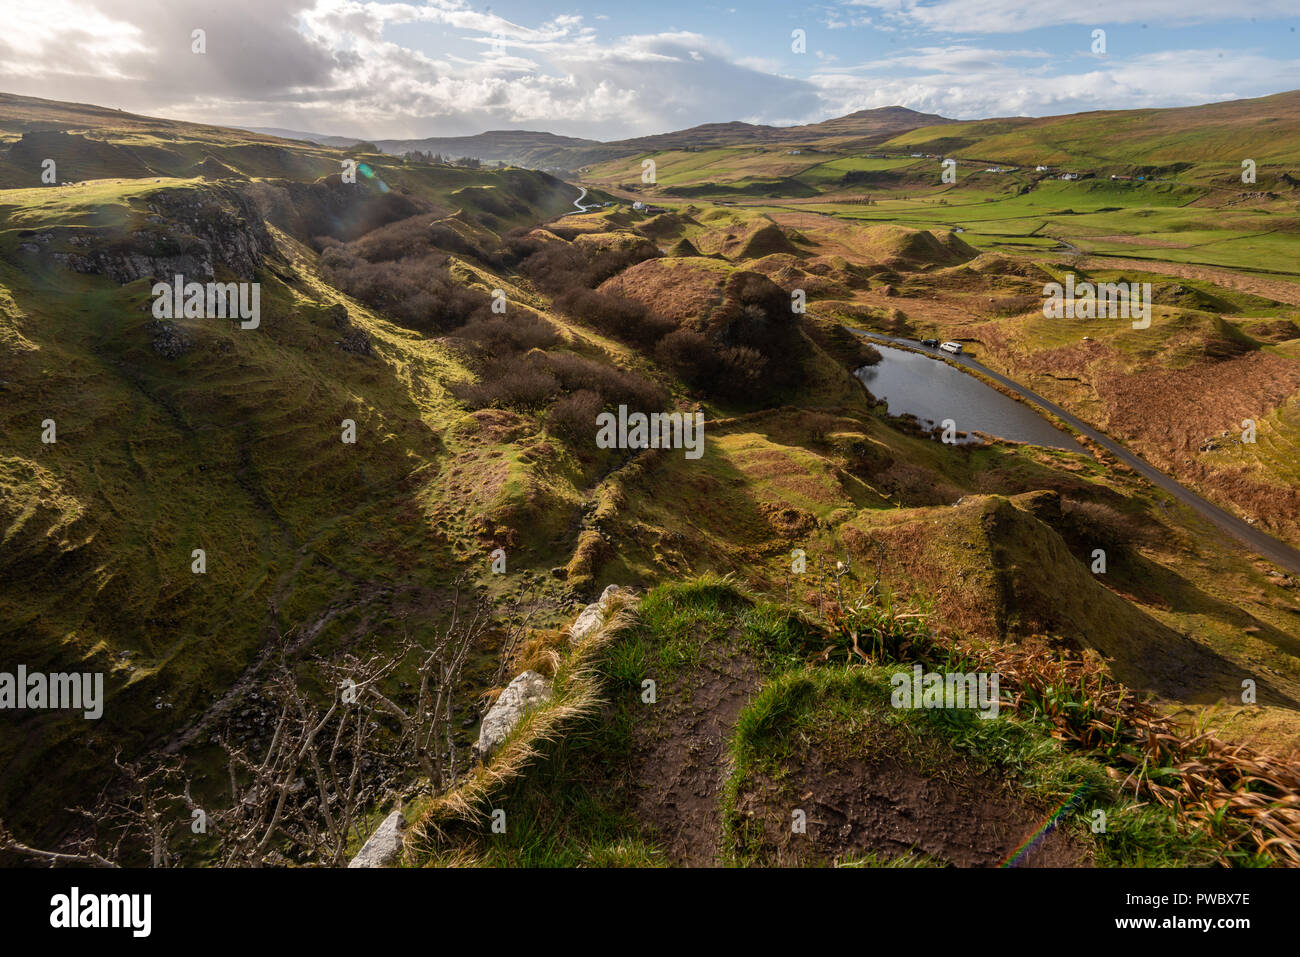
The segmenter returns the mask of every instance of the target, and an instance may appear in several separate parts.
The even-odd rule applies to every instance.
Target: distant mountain
[[[789,128],[800,136],[874,138],[879,141],[907,130],[959,122],[937,114],[922,113],[898,106],[858,111],[818,123]]]
[[[341,148],[349,147],[359,142],[364,142],[360,138],[354,137],[335,136],[278,128],[244,127],[237,128],[269,136],[300,141],[314,142],[320,145]]]
[[[739,122],[707,123],[683,130],[605,142],[531,131],[492,131],[473,136],[375,141],[384,152],[397,153],[415,150],[457,157],[470,156],[490,163],[499,161],[532,168],[571,169],[611,159],[655,151],[820,140],[831,138],[850,138],[864,147],[921,127],[952,123],[951,119],[895,106],[858,112],[814,124],[780,127]]]
[[[499,130],[468,136],[374,141],[384,152],[397,154],[413,151],[439,154],[456,158],[471,157],[487,162],[501,162],[534,168],[563,167],[568,156],[604,147],[599,141],[563,136],[547,132],[512,130]]]
[[[700,149],[770,143],[800,143],[832,139],[856,147],[868,147],[923,127],[940,126],[957,122],[944,117],[895,106],[861,111],[817,123],[785,127],[735,122],[702,124],[688,129],[606,142],[539,131],[499,130],[468,136],[374,140],[381,151],[392,154],[419,151],[455,158],[472,157],[488,163],[500,162],[534,169],[570,170],[606,160],[663,150]],[[140,116],[108,108],[0,94],[0,128],[16,131],[60,131],[79,132],[103,129],[206,129],[214,132],[222,128]],[[358,137],[333,135],[275,127],[239,127],[255,137],[313,143],[326,148],[345,149],[365,140]]]

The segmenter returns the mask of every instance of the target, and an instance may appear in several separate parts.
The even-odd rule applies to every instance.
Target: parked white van
[[[963,350],[962,344],[954,341],[947,341],[942,343],[939,347],[942,350],[954,354],[961,354]]]

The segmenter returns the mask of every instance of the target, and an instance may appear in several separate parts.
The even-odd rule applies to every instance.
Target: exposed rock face
[[[169,282],[177,273],[189,281],[211,281],[218,266],[225,267],[239,279],[250,282],[266,255],[274,251],[274,243],[254,205],[238,190],[221,185],[203,189],[163,189],[149,196],[149,223],[157,225],[126,234],[101,232],[75,237],[85,252],[54,253],[55,258],[77,272],[105,275],[122,285],[145,277]]]
[[[373,357],[373,350],[368,333],[361,329],[353,327],[338,341],[339,348],[346,352],[366,357]]]
[[[523,672],[513,679],[497,699],[483,719],[477,744],[474,749],[480,760],[487,761],[493,752],[527,713],[550,699],[552,692],[551,682],[537,672],[529,670]]]
[[[370,336],[366,331],[357,327],[351,322],[347,309],[340,304],[334,303],[324,313],[333,326],[344,335],[336,343],[341,350],[364,357],[370,357],[374,355]]]
[[[401,812],[399,808],[390,813],[366,842],[359,852],[348,864],[348,868],[373,868],[390,866],[399,858],[402,847],[402,833],[406,825]]]

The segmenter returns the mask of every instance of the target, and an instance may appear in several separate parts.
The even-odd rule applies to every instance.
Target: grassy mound
[[[979,254],[953,232],[936,233],[929,230],[920,230],[894,225],[878,225],[865,230],[861,240],[865,252],[874,260],[894,268],[918,268],[928,266],[950,266],[973,259]]]
[[[1201,831],[1169,807],[1147,806],[1126,795],[1106,769],[1128,752],[1085,746],[1054,732],[1053,702],[1027,690],[1044,663],[1022,656],[1002,689],[1002,710],[988,719],[971,709],[900,708],[892,698],[896,672],[910,675],[913,662],[933,670],[979,670],[980,660],[931,642],[920,615],[892,610],[880,601],[828,605],[824,623],[810,610],[755,598],[725,579],[707,576],[656,588],[644,597],[633,620],[602,643],[592,661],[604,706],[569,723],[564,734],[535,744],[529,762],[439,830],[436,843],[415,842],[411,862],[487,866],[825,865],[858,866],[1201,866],[1230,851],[1231,828]],[[505,812],[505,833],[492,833],[485,810]],[[1156,786],[1177,779],[1154,765],[1144,774]]]

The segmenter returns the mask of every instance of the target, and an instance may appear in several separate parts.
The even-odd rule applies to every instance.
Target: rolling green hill
[[[1076,834],[1058,849],[1061,863],[1275,862],[1227,825],[1203,848],[1174,814],[1152,822],[1106,781],[1120,747],[1062,744],[1047,705],[981,735],[887,716],[879,693],[901,654],[1001,655],[1030,675],[1082,667],[1078,712],[1092,716],[1101,679],[1146,698],[1169,734],[1197,721],[1284,752],[1300,739],[1296,586],[1106,457],[992,439],[953,447],[877,401],[851,372],[881,358],[843,326],[959,336],[993,365],[1061,378],[1062,401],[1111,402],[1114,425],[1147,440],[1133,395],[1143,377],[1164,376],[1166,400],[1191,409],[1191,384],[1211,374],[1221,396],[1289,376],[1296,356],[1286,301],[1272,288],[1244,292],[1205,278],[1163,283],[1152,337],[1088,327],[1101,359],[1091,366],[1076,336],[1033,319],[1033,291],[1061,269],[1057,256],[1010,258],[984,248],[1077,215],[1100,248],[1140,220],[1201,239],[1191,188],[1045,181],[1029,192],[977,183],[959,207],[900,195],[838,204],[826,190],[850,173],[894,172],[842,143],[887,136],[919,115],[875,110],[793,132],[724,124],[687,137],[750,142],[662,152],[661,209],[635,208],[617,182],[640,163],[610,162],[608,205],[579,213],[576,187],[539,170],[456,167],[7,95],[0,102],[0,669],[103,672],[108,702],[99,722],[47,711],[5,716],[0,726],[0,820],[33,844],[64,847],[87,835],[66,808],[94,801],[122,761],[181,761],[200,801],[230,801],[229,745],[265,749],[278,724],[269,700],[282,663],[314,699],[331,700],[330,670],[445,637],[465,592],[483,599],[488,617],[449,683],[448,768],[475,787],[487,774],[468,757],[485,706],[522,667],[535,668],[561,690],[552,719],[587,717],[585,757],[516,776],[533,823],[493,852],[462,828],[423,862],[626,863],[779,860],[768,832],[744,824],[818,770],[814,741],[838,748],[824,776],[846,789],[872,757],[834,731],[837,714],[886,744],[903,786],[940,787],[934,762],[968,759],[982,815],[1020,825],[1076,787],[1131,818],[1112,843]],[[702,837],[677,847],[663,798],[638,802],[619,773],[654,787],[660,758],[690,767],[701,743],[690,729],[712,726],[728,796],[697,808]],[[594,441],[596,415],[623,407],[704,416],[705,440],[696,458],[677,448],[607,448]],[[257,283],[262,311],[254,328],[231,318],[154,315],[154,283],[179,275],[205,282]],[[650,593],[627,635],[575,651],[563,628],[610,583]],[[701,695],[640,726],[622,702],[598,712],[601,689],[624,692],[652,673]],[[807,203],[717,203],[673,191],[724,181],[739,191],[793,182]],[[383,769],[422,809],[469,805],[415,765]],[[1293,443],[1294,409],[1278,402],[1255,460],[1268,477]],[[931,858],[990,864],[1008,849],[954,852],[927,818],[915,843]],[[388,699],[409,707],[425,672],[406,666],[376,678]],[[285,832],[262,863],[322,863]],[[586,793],[591,813],[547,837],[547,820]],[[1243,237],[1272,207],[1207,224]],[[1236,702],[1243,675],[1258,680],[1260,709]],[[838,618],[842,585],[872,599]],[[1098,540],[1113,553],[1104,577],[1088,567]],[[998,790],[1003,775],[1029,782],[1023,800]],[[851,841],[800,863],[857,854]],[[41,160],[56,161],[57,184],[41,183]],[[869,634],[894,646],[851,652]],[[361,810],[378,815],[388,791]]]
[[[886,148],[964,155],[1013,163],[1054,165],[1075,164],[1156,168],[1189,163],[1212,163],[1240,169],[1241,160],[1251,158],[1262,164],[1268,161],[1290,162],[1300,148],[1300,90],[1259,98],[1179,108],[1093,112],[1054,117],[994,119],[923,128],[904,133],[882,144]]]

